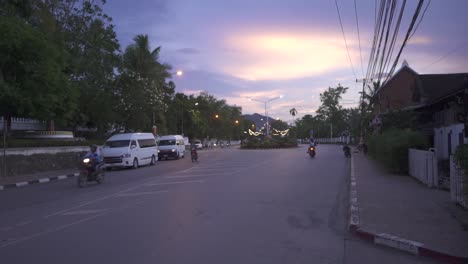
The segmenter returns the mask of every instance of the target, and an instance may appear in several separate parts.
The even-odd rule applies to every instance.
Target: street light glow
[[[235,123],[238,124],[240,122],[237,120],[235,120]]]
[[[179,76],[183,75],[183,71],[182,70],[178,70],[176,73],[177,76]]]
[[[219,115],[217,114],[216,113],[215,118],[219,118]]]
[[[196,101],[195,106],[198,106],[200,104],[197,102]]]

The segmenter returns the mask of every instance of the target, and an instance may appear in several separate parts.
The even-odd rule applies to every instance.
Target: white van
[[[138,166],[147,164],[154,165],[157,159],[157,153],[158,153],[156,140],[152,133],[127,133],[123,134],[117,134],[109,138],[105,143],[102,150],[102,155],[106,168],[119,167],[130,167],[137,168]]]
[[[185,156],[185,144],[184,139],[182,136],[178,135],[168,135],[164,136],[161,136],[158,141],[158,156],[159,160],[166,159],[170,157],[177,159],[186,157]]]

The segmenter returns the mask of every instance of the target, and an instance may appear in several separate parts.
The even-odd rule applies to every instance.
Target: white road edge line
[[[50,182],[50,179],[48,178],[41,178],[41,180],[40,178],[38,182],[41,183],[45,183]]]

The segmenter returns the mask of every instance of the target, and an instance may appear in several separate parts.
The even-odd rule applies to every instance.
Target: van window
[[[168,140],[160,140],[159,142],[159,146],[167,146],[176,145],[176,140],[170,139]]]
[[[141,139],[139,140],[138,141],[139,146],[140,144],[140,148],[156,147],[156,143],[154,139]]]
[[[135,146],[136,148],[137,144],[135,140],[132,140],[131,143],[131,147]]]
[[[111,148],[115,148],[128,147],[130,142],[130,140],[114,140],[112,141],[107,141],[104,146],[105,147]]]

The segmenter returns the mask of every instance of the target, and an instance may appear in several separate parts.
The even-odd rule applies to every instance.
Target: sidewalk
[[[468,212],[450,202],[450,196],[449,192],[436,189],[430,189],[409,176],[390,174],[375,161],[359,153],[353,153],[353,166],[355,181],[355,190],[357,195],[358,221],[358,228],[366,234],[368,239],[374,239],[375,243],[384,244],[389,243],[396,247],[394,242],[390,242],[393,238],[402,243],[410,242],[410,246],[414,246],[413,250],[405,250],[421,255],[438,255],[439,260],[455,263],[468,263]],[[380,234],[380,239],[389,241],[375,241]]]
[[[74,177],[74,173],[78,173],[78,169],[70,169],[66,170],[57,170],[41,172],[33,174],[12,176],[10,177],[0,177],[0,191],[4,189],[17,187],[21,187],[26,185],[38,183],[42,183]]]

